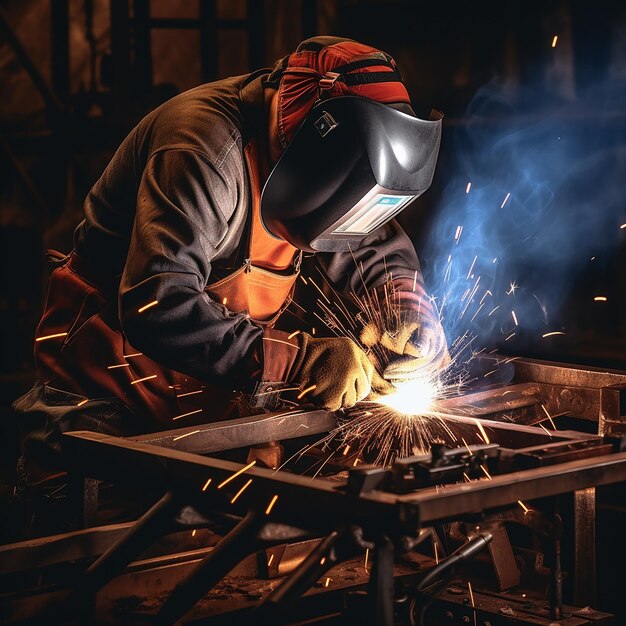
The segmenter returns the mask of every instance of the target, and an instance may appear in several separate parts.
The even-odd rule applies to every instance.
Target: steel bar
[[[626,385],[626,372],[617,370],[602,369],[585,366],[530,359],[515,359],[515,382],[524,382],[545,383],[561,387],[566,386],[585,387],[598,389],[607,386],[619,384]]]
[[[225,511],[242,516],[248,509],[266,510],[273,496],[277,496],[270,520],[326,533],[343,524],[354,524],[366,527],[381,525],[387,528],[401,524],[413,529],[418,522],[417,509],[410,503],[397,505],[395,497],[381,493],[359,496],[342,492],[343,483],[326,481],[268,469],[253,467],[221,489],[212,488],[201,490],[210,477],[213,485],[221,484],[243,468],[240,464],[123,439],[89,431],[77,431],[64,434],[68,460],[79,471],[97,478],[113,482],[134,483],[141,486],[158,484],[173,489],[201,511]],[[254,481],[233,504],[232,499],[247,478]]]
[[[410,503],[418,508],[421,522],[426,525],[431,522],[456,518],[468,513],[474,513],[514,504],[518,502],[568,493],[594,486],[610,484],[626,481],[626,453],[623,452],[573,461],[552,466],[536,468],[493,477],[492,479],[440,487],[436,489],[426,489],[416,493],[395,496],[396,502]]]
[[[393,626],[393,613],[394,585],[393,574],[394,548],[390,538],[382,534],[376,539],[372,569],[368,591],[369,619],[365,622],[371,626]]]
[[[334,531],[320,542],[308,555],[298,567],[288,576],[286,580],[265,598],[259,605],[253,615],[253,622],[270,626],[278,622],[280,616],[285,614],[300,597],[329,569],[338,563],[337,559],[331,556],[337,543],[342,540],[347,531]]]
[[[131,527],[132,528],[91,565],[80,582],[79,591],[96,591],[123,570],[125,566],[138,556],[158,538],[172,528],[175,515],[181,509],[181,504],[172,492],[168,492]]]
[[[100,555],[128,531],[133,526],[133,522],[124,523],[85,529],[52,536],[40,537],[10,544],[0,545],[0,575],[12,574],[18,572],[55,565],[60,563],[96,557]]]
[[[475,392],[471,392],[438,401],[437,408],[450,413],[476,417],[498,413],[510,412],[516,409],[536,406],[540,399],[540,388],[536,383],[528,382]]]
[[[173,624],[184,615],[212,588],[241,561],[258,548],[256,538],[261,526],[265,523],[256,512],[249,512],[234,529],[227,534],[203,560],[179,583],[167,599],[158,614],[157,619],[158,624]]]
[[[626,452],[616,453],[496,476],[492,479],[453,485],[402,495],[373,491],[357,495],[344,492],[342,483],[319,480],[253,467],[245,474],[254,481],[237,502],[230,505],[230,498],[241,486],[234,480],[224,490],[212,489],[202,492],[202,486],[210,476],[215,484],[223,481],[242,467],[238,464],[90,432],[84,431],[64,434],[69,455],[86,474],[113,481],[170,485],[202,509],[225,510],[239,515],[251,508],[264,511],[273,495],[277,496],[277,503],[272,512],[272,520],[321,532],[330,531],[344,523],[356,524],[368,529],[415,530],[419,525],[513,504],[517,502],[571,492],[593,486],[626,481]]]
[[[336,419],[333,413],[321,410],[307,410],[290,413],[273,413],[249,416],[202,425],[182,428],[129,438],[130,441],[137,441],[198,454],[204,454],[260,444],[276,440],[283,440],[329,432],[336,427]],[[194,431],[193,437],[182,436]]]
[[[596,496],[595,487],[574,491],[574,603],[578,606],[594,606],[596,601],[596,534],[595,530],[596,512]]]

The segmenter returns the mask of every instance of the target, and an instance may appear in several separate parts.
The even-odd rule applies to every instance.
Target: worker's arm
[[[211,264],[229,228],[228,218],[232,213],[240,190],[234,187],[230,171],[215,166],[201,153],[186,149],[166,149],[156,153],[147,162],[138,190],[136,214],[127,259],[120,286],[119,307],[122,327],[132,345],[163,365],[202,380],[245,387],[254,386],[251,377],[260,369],[257,357],[262,341],[262,330],[242,314],[233,313],[207,295],[204,290],[211,277]],[[158,304],[140,313],[138,309],[156,300]]]
[[[413,244],[396,221],[392,220],[368,236],[357,250],[345,253],[321,254],[315,255],[318,262],[338,290],[347,294],[354,294],[362,298],[367,291],[378,290],[381,298],[385,297],[384,285],[389,277],[393,284],[393,302],[402,320],[401,332],[394,333],[393,342],[387,337],[374,333],[365,338],[364,344],[385,342],[390,352],[389,366],[384,377],[394,382],[412,378],[424,366],[444,367],[449,360],[444,332],[441,326],[436,308],[426,291],[418,259]]]

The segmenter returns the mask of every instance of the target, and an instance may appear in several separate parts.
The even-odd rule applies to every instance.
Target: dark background
[[[522,324],[513,340],[506,342],[507,328],[489,336],[489,343],[505,352],[626,369],[626,229],[620,229],[626,217],[626,2],[566,1],[433,2],[389,0],[0,0],[0,340],[0,483],[11,483],[19,433],[10,411],[10,403],[33,383],[32,342],[45,291],[45,249],[71,250],[73,229],[81,219],[82,200],[127,132],[148,111],[176,93],[203,82],[267,66],[294,49],[302,39],[319,33],[351,37],[386,50],[397,59],[418,114],[425,115],[432,106],[445,112],[442,151],[432,188],[401,219],[421,255],[431,289],[437,291],[441,279],[437,257],[442,255],[440,220],[463,195],[466,181],[494,183],[500,199],[506,190],[500,169],[509,167],[490,148],[506,138],[540,131],[535,148],[540,152],[545,135],[559,128],[577,139],[561,153],[573,173],[550,202],[544,203],[538,224],[555,235],[544,246],[553,256],[521,255],[506,271],[521,284],[519,307],[525,290],[542,301],[551,300],[550,322],[543,327]],[[508,208],[521,214],[508,231],[513,240],[533,214],[535,197],[528,193],[525,205],[518,190]],[[621,577],[603,563],[603,589],[616,603]],[[514,153],[537,165],[531,142],[514,143]],[[573,165],[595,151],[603,152],[595,166],[578,171]],[[607,543],[623,544],[620,529],[613,519],[605,536]],[[573,216],[569,235],[546,216]],[[476,102],[488,89],[492,97],[476,116]],[[544,170],[559,173],[559,166],[548,153]],[[567,334],[543,341],[545,330],[562,330]],[[510,250],[511,241],[501,242],[502,251]],[[598,294],[608,298],[603,304],[593,300]]]

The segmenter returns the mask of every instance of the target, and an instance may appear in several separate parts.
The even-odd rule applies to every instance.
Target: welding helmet
[[[393,61],[387,54],[353,41],[319,36],[301,44],[295,54],[283,60],[269,78],[279,84],[279,133],[283,152],[267,179],[261,198],[261,218],[266,229],[275,237],[284,239],[298,248],[310,251],[345,251],[356,248],[367,235],[394,217],[430,186],[438,154],[441,131],[441,114],[431,115],[431,120],[419,120],[413,113],[408,95]]]

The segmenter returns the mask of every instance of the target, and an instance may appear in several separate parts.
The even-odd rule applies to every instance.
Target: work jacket
[[[229,306],[229,300],[210,288],[251,261],[245,258],[256,206],[267,172],[266,149],[267,117],[262,84],[264,71],[202,85],[176,96],[146,116],[128,135],[84,201],[85,220],[75,229],[75,250],[52,275],[46,305],[35,347],[40,383],[52,389],[68,391],[86,410],[92,401],[113,396],[131,410],[137,422],[126,431],[160,430],[223,417],[223,406],[214,400],[215,395],[251,393],[262,376],[264,328],[271,327],[275,319],[255,319],[248,311]],[[413,245],[394,220],[369,235],[358,250],[347,253],[317,253],[316,262],[334,288],[345,294],[360,294],[383,283],[388,273],[414,290],[419,264]],[[265,241],[261,238],[260,267],[279,276],[296,276],[301,254],[297,250],[265,233]],[[88,327],[96,321],[106,326],[106,333],[97,332],[90,338]]]

